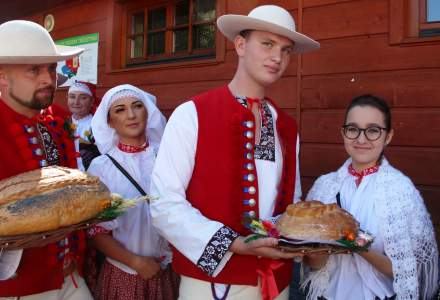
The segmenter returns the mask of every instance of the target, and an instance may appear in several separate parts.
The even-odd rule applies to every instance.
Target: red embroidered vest
[[[0,122],[0,179],[4,179],[36,168],[57,159],[60,165],[76,167],[76,160],[73,156],[74,152],[73,142],[67,138],[67,134],[63,128],[62,120],[46,116],[41,121],[45,126],[38,129],[36,120],[27,118],[10,109],[0,98],[0,111],[1,115]],[[40,293],[61,288],[64,281],[63,270],[63,263],[65,256],[77,260],[77,266],[81,269],[85,247],[85,236],[83,231],[72,233],[68,238],[68,244],[63,241],[42,247],[25,249],[15,276],[8,280],[0,281],[0,297],[16,297]],[[48,133],[51,137],[54,143],[53,147],[44,147]],[[35,138],[38,134],[43,143],[39,143]],[[47,153],[51,153],[54,156],[49,159]],[[44,133],[38,132],[44,128]]]
[[[258,188],[253,149],[255,132],[254,117],[251,111],[239,103],[231,93],[226,85],[195,97],[194,101],[198,117],[198,140],[193,174],[186,192],[187,199],[206,217],[224,224],[243,236],[250,234],[250,230],[246,227],[252,218],[258,219]],[[173,248],[173,266],[177,273],[194,278],[210,282],[229,284],[250,285],[256,286],[258,282],[258,272],[265,269],[271,260],[258,258],[254,256],[233,255],[219,275],[215,277],[210,277],[179,252]],[[284,212],[288,204],[293,202],[295,184],[297,127],[294,120],[272,103],[277,112],[276,129],[279,137],[283,155],[283,169],[275,205],[274,216]],[[282,291],[290,283],[292,267],[291,261],[285,261],[285,264],[274,272],[278,290]],[[248,147],[247,143],[251,143],[252,147]]]

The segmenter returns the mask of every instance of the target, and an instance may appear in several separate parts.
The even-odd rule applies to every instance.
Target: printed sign
[[[59,81],[58,86],[63,87],[70,86],[73,81],[76,80],[97,84],[98,54],[99,33],[90,34],[72,37],[54,42],[58,45],[71,46],[78,46],[86,50],[78,57],[75,57],[68,60],[59,62],[57,66],[58,80]]]

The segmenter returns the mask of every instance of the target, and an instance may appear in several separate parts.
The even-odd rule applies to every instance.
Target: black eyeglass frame
[[[382,135],[382,131],[388,131],[388,129],[383,127],[377,126],[376,125],[370,126],[366,128],[360,128],[356,126],[348,124],[347,124],[340,126],[342,127],[344,136],[348,139],[353,140],[358,139],[361,134],[363,131],[365,138],[369,141],[375,141],[379,139]],[[366,131],[372,128],[376,128],[381,130],[380,131],[379,136],[375,139],[370,139],[367,135]],[[349,127],[352,127],[358,129],[358,133],[356,137],[348,137],[346,133],[346,129]]]

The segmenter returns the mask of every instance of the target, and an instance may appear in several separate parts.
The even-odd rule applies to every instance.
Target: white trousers
[[[94,300],[83,278],[82,279],[76,271],[70,275],[69,275],[64,278],[64,282],[61,289],[53,290],[37,294],[27,296],[17,297],[0,297],[0,300]]]
[[[185,276],[181,275],[181,279],[179,291],[179,300],[205,300],[214,299],[212,295],[211,286],[210,282],[203,281]],[[261,292],[261,288],[260,283],[258,286],[238,285],[232,285],[228,294],[226,298],[228,300],[262,300]],[[286,287],[274,300],[287,300],[289,297],[289,287]],[[218,297],[222,297],[224,295],[217,295]]]

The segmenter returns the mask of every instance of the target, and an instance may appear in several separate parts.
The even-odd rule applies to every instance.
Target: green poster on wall
[[[58,77],[60,81],[59,86],[63,87],[70,86],[73,81],[77,80],[89,82],[97,84],[98,51],[99,39],[99,33],[95,33],[71,37],[54,42],[58,45],[82,47],[84,51],[79,57],[75,57],[65,61],[59,62],[57,68]]]

